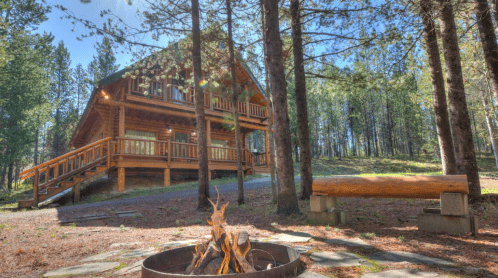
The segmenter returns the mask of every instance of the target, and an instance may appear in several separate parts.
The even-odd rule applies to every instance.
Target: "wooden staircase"
[[[80,187],[83,182],[93,179],[101,175],[114,166],[111,162],[111,157],[109,154],[111,138],[109,137],[90,144],[24,171],[19,174],[22,181],[33,176],[33,198],[26,200],[18,200],[18,208],[38,207],[38,204],[70,188],[73,188],[75,202],[79,201],[80,191]]]

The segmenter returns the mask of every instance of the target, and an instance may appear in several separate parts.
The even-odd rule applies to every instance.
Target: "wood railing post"
[[[110,168],[111,160],[111,143],[109,139],[107,142],[107,166],[108,170]]]
[[[33,185],[33,205],[34,207],[38,207],[38,194],[39,176],[39,169],[37,169],[35,173]]]
[[[250,117],[250,104],[249,99],[250,98],[246,97],[246,116],[249,117]]]
[[[48,182],[49,180],[50,169],[50,165],[48,165],[46,166],[45,175],[45,182]]]
[[[168,140],[168,154],[167,152],[168,160],[168,168],[170,168],[171,160],[172,153],[171,146],[171,140]]]

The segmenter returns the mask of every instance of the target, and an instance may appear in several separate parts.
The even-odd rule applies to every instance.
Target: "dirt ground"
[[[445,274],[451,277],[496,277],[498,273],[498,204],[486,203],[472,206],[471,212],[479,217],[479,232],[477,236],[467,235],[461,236],[425,233],[417,230],[416,216],[424,207],[434,207],[439,205],[437,200],[378,199],[368,198],[339,198],[340,208],[349,212],[349,222],[347,226],[332,227],[313,225],[306,218],[305,214],[309,209],[309,201],[299,201],[301,213],[285,217],[276,214],[276,206],[272,204],[270,189],[246,191],[246,205],[236,206],[237,193],[220,195],[220,203],[231,202],[225,213],[228,226],[224,229],[230,231],[247,230],[251,237],[268,237],[284,231],[297,231],[310,233],[314,238],[310,242],[295,244],[313,247],[307,254],[300,255],[304,268],[332,277],[359,277],[362,273],[397,268],[407,268],[404,264],[391,265],[373,268],[355,267],[327,268],[316,266],[309,257],[312,251],[336,251],[345,250],[361,255],[380,251],[407,251],[452,261],[463,267],[459,272],[444,267],[417,265],[409,265],[410,268],[418,268]],[[147,202],[130,206],[119,205],[80,209],[76,205],[73,211],[49,209],[34,213],[8,213],[0,215],[0,277],[39,277],[47,271],[80,264],[80,260],[89,256],[109,251],[111,243],[141,242],[135,248],[156,248],[159,252],[158,244],[174,240],[195,239],[211,233],[206,221],[211,212],[196,212],[196,199],[175,199]],[[143,217],[122,218],[116,217],[108,219],[79,222],[75,224],[59,224],[58,220],[87,214],[104,213],[114,215],[117,211],[137,210]],[[326,238],[358,238],[367,233],[373,236],[364,240],[376,248],[370,249],[337,246],[325,243]],[[482,186],[488,188],[498,188],[498,179],[482,179]],[[483,268],[472,276],[464,272],[464,268]],[[118,260],[129,265],[139,259]],[[120,277],[141,277],[139,272]],[[94,277],[108,277],[112,272],[91,276]]]

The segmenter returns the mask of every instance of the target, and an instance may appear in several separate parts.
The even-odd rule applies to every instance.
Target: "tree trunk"
[[[279,192],[278,196],[277,213],[288,215],[294,213],[299,213],[299,209],[297,197],[295,189],[293,165],[291,149],[292,145],[289,126],[286,83],[282,55],[282,42],[280,38],[278,1],[270,0],[264,0],[265,17],[266,27],[266,38],[265,42],[267,51],[266,59],[270,72],[271,91],[273,96],[275,113],[274,117],[275,127],[275,138],[277,153],[277,179]]]
[[[447,110],[447,106],[443,75],[435,26],[432,14],[433,13],[432,0],[420,0],[421,12],[424,28],[424,35],[426,43],[426,49],[429,61],[433,91],[434,106],[438,138],[441,156],[443,172],[446,175],[451,175],[457,173],[456,161],[453,142],[451,135],[451,129]]]
[[[7,177],[7,188],[9,192],[12,192],[13,176],[14,167],[14,163],[12,160],[8,166]]]
[[[498,146],[498,134],[492,118],[491,119],[491,114],[492,112],[488,104],[488,100],[487,97],[483,91],[481,89],[481,96],[484,110],[485,114],[486,122],[491,143],[494,156],[495,160],[495,165],[498,171],[498,152],[495,150]]]
[[[300,163],[299,154],[299,141],[297,138],[295,140],[295,144],[294,151],[295,161],[296,163]],[[299,136],[296,133],[296,137]]]
[[[268,132],[269,140],[270,164],[270,171],[272,194],[272,199],[274,204],[276,204],[278,200],[277,186],[275,182],[275,156],[274,137],[273,112],[273,108],[270,91],[270,84],[268,64],[265,58],[264,62],[265,76],[266,93],[267,101],[267,108],[270,119],[270,123]],[[260,0],[262,27],[263,46],[265,57],[267,54],[266,43],[265,20],[264,5],[263,0]]]
[[[242,156],[241,140],[240,131],[240,125],[238,107],[238,102],[239,94],[237,89],[234,52],[232,29],[232,15],[231,0],[226,0],[227,15],[228,35],[228,43],[230,59],[231,79],[232,101],[233,114],[234,118],[235,130],[236,152],[237,158],[237,166],[238,188],[238,205],[241,205],[245,203],[244,198],[243,179]]]
[[[469,201],[474,202],[479,202],[481,194],[477,163],[476,161],[473,141],[470,120],[466,100],[457,35],[456,28],[451,0],[437,0],[440,4],[440,21],[447,75],[448,90],[452,127],[456,149],[457,167],[457,171],[461,170],[466,172],[469,188]],[[459,169],[460,165],[461,162],[461,169]]]
[[[306,86],[302,42],[300,7],[299,0],[290,0],[290,10],[292,22],[292,32],[294,64],[296,103],[297,117],[299,133],[300,156],[301,188],[300,199],[309,199],[312,193],[312,184],[313,180],[312,176],[311,159],[311,155],[309,137],[308,117],[306,93]]]
[[[198,177],[199,181],[198,194],[198,203],[197,210],[203,211],[209,208],[210,204],[208,200],[209,196],[208,163],[207,147],[206,126],[204,106],[204,97],[202,89],[199,84],[202,77],[200,46],[200,35],[199,12],[199,4],[198,0],[191,0],[192,10],[192,37],[193,41],[192,50],[193,70],[194,78],[195,104],[196,123],[198,154]]]
[[[481,43],[483,50],[485,60],[489,74],[494,90],[494,99],[498,101],[498,47],[496,35],[491,16],[491,11],[488,4],[487,0],[474,0],[474,7],[476,15]]]

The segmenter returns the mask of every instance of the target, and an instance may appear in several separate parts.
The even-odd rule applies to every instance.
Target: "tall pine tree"
[[[115,72],[119,69],[119,64],[116,64],[116,59],[111,40],[107,37],[104,37],[101,43],[98,43],[94,46],[97,52],[97,56],[94,56],[92,61],[88,67],[88,72],[90,76],[90,81],[93,86],[97,87],[99,81]]]

